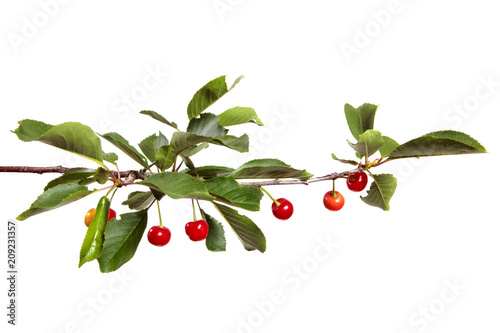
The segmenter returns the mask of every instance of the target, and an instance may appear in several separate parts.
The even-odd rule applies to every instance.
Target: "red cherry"
[[[165,227],[155,226],[154,226],[150,228],[150,229],[147,236],[148,237],[148,241],[153,245],[158,246],[165,246],[169,242],[171,237],[171,233],[169,229]]]
[[[347,183],[347,187],[352,191],[359,192],[365,189],[366,186],[368,182],[368,177],[364,171],[363,171],[358,172],[349,174],[348,178],[346,182]]]
[[[208,223],[204,220],[197,220],[199,221],[195,221],[186,223],[185,228],[186,233],[190,239],[190,240],[195,241],[200,241],[205,240],[207,236],[209,231],[209,227]]]
[[[109,221],[113,218],[116,218],[117,215],[115,210],[111,209],[109,209],[108,217],[108,221]]]
[[[293,212],[293,206],[291,202],[284,198],[280,198],[276,200],[279,204],[278,206],[274,201],[272,204],[272,212],[275,217],[282,220],[286,220],[290,218],[292,216]]]
[[[325,207],[329,210],[333,211],[337,211],[341,209],[344,205],[345,201],[343,195],[337,191],[335,191],[335,196],[333,196],[333,191],[329,191],[324,195],[323,202]]]

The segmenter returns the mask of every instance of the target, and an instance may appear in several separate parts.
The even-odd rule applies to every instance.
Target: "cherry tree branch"
[[[323,181],[334,180],[340,178],[348,178],[349,174],[355,172],[359,170],[359,168],[352,170],[339,173],[332,173],[327,175],[309,178],[304,180],[296,179],[277,179],[265,181],[241,182],[238,183],[241,185],[255,186],[262,187],[260,186],[281,185],[297,185],[299,184],[304,185],[308,185],[311,183]]]
[[[50,173],[64,173],[70,168],[62,167],[64,166],[44,167],[39,167],[19,166],[0,166],[0,172],[23,173],[35,173],[39,174]]]
[[[279,179],[259,181],[251,181],[239,182],[240,185],[245,186],[255,186],[259,187],[263,186],[282,185],[308,185],[311,183],[323,181],[334,180],[340,178],[346,178],[352,173],[361,170],[362,166],[355,169],[338,173],[336,172],[325,175],[302,180],[300,179]],[[59,173],[63,174],[70,169],[62,166],[44,167],[13,166],[0,166],[0,172],[21,173],[34,173],[38,174],[51,173]],[[151,176],[151,174],[145,170],[127,170],[129,171],[114,172],[113,175],[117,178],[127,178],[131,180],[123,185],[131,184],[135,180],[143,180]]]
[[[0,172],[19,173],[35,173],[39,174],[50,173],[58,173],[62,174],[68,171],[70,168],[65,167],[61,166],[43,167],[16,166],[0,166]],[[113,175],[118,178],[124,178],[129,177],[132,175],[135,179],[139,179],[143,180],[149,177],[150,173],[145,170],[130,170],[126,171],[116,172],[113,172]]]

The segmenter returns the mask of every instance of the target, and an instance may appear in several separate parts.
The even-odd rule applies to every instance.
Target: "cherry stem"
[[[115,192],[113,192],[113,194],[110,200],[111,201],[114,195],[114,193],[115,193],[117,189],[116,184],[112,185],[114,186],[111,186],[110,190],[106,193],[106,197],[109,196],[110,193],[114,190]]]
[[[262,187],[259,187],[259,189],[266,193],[275,204],[278,207],[281,203],[277,201],[273,198],[269,192]]]
[[[110,199],[110,203],[112,202],[115,194],[118,188],[116,185],[114,188],[114,190],[112,194]]]
[[[195,210],[194,199],[192,199],[192,203],[193,217],[193,221],[197,221],[197,219]]]
[[[206,219],[206,217],[203,212],[200,205],[198,200],[196,200],[197,205],[200,212],[200,215],[201,213],[203,219]]]
[[[176,164],[177,156],[175,156],[171,172],[175,172],[176,166]]]
[[[180,165],[175,169],[175,172],[178,172],[182,165],[184,161],[182,161],[178,164]]]
[[[160,205],[158,200],[156,200],[157,204],[158,211],[159,217],[159,224],[160,228],[163,228],[162,218],[160,209]]]
[[[337,195],[336,196],[335,185],[335,180],[331,181],[333,182],[332,189],[332,197],[336,197]]]
[[[113,177],[117,185],[120,184],[121,184],[121,179],[120,174],[121,176],[120,171],[118,165],[116,165],[117,172],[117,176],[116,177],[114,173],[112,173],[112,179]]]

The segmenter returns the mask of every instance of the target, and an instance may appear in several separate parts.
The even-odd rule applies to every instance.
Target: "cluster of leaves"
[[[173,131],[170,140],[161,132],[150,135],[138,144],[140,151],[133,146],[119,133],[97,134],[88,126],[75,122],[67,122],[55,126],[29,119],[20,121],[19,126],[14,132],[21,141],[38,141],[79,155],[97,163],[98,168],[71,168],[61,176],[49,182],[43,192],[27,210],[18,216],[17,220],[24,220],[30,217],[68,204],[99,191],[122,187],[131,183],[144,185],[147,190],[131,192],[124,203],[134,212],[122,214],[119,219],[113,219],[107,223],[104,242],[98,259],[102,273],[114,271],[133,257],[146,228],[148,211],[154,202],[167,196],[173,199],[191,199],[211,202],[237,235],[246,250],[257,250],[263,253],[266,249],[266,239],[259,227],[247,216],[240,214],[239,209],[258,212],[263,194],[256,186],[242,186],[237,181],[241,179],[264,179],[285,178],[308,179],[313,174],[292,167],[277,159],[260,159],[252,160],[235,169],[223,166],[195,166],[191,158],[211,144],[225,147],[240,152],[249,152],[249,139],[247,133],[238,137],[228,134],[229,127],[248,123],[263,125],[253,108],[245,107],[233,107],[218,115],[203,111],[229,91],[241,80],[240,76],[229,89],[224,75],[209,82],[195,93],[187,108],[189,122],[186,131],[179,130],[177,124],[168,120],[155,111],[140,111],[144,114],[170,127]],[[123,180],[115,177],[105,161],[117,167],[118,154],[103,152],[100,138],[105,139],[127,155],[149,173],[147,178],[142,180]],[[209,223],[210,229],[206,242],[207,248],[212,251],[226,251],[226,241],[223,225],[201,208],[202,217]],[[111,186],[95,189],[88,188],[94,183],[103,185],[108,181],[113,182]],[[182,163],[187,168],[180,170]]]
[[[97,163],[97,168],[71,168],[61,176],[49,182],[43,192],[27,210],[18,216],[18,221],[66,205],[103,189],[109,193],[132,183],[145,186],[145,190],[131,192],[123,203],[132,211],[111,220],[104,227],[104,242],[93,242],[92,236],[86,235],[86,244],[99,244],[97,259],[102,272],[110,272],[119,268],[133,257],[146,229],[148,212],[153,203],[167,197],[174,199],[189,199],[211,203],[233,230],[246,250],[266,251],[266,239],[259,227],[248,217],[240,213],[240,209],[258,212],[263,194],[258,186],[240,185],[240,179],[292,179],[308,181],[313,175],[304,170],[294,168],[277,159],[254,159],[235,169],[224,166],[195,166],[191,157],[212,145],[222,146],[239,152],[248,152],[250,138],[245,134],[238,137],[228,134],[230,127],[250,123],[263,126],[254,109],[247,107],[233,107],[217,115],[205,111],[208,107],[227,93],[240,81],[241,76],[228,88],[225,75],[209,82],[196,92],[187,108],[188,124],[186,131],[181,131],[177,125],[155,111],[140,112],[166,125],[172,133],[170,140],[161,132],[150,135],[140,142],[137,149],[118,133],[97,134],[88,126],[75,122],[67,122],[55,126],[29,119],[20,121],[19,126],[14,132],[22,142],[38,141],[80,155]],[[368,204],[387,210],[392,196],[396,188],[396,178],[389,174],[372,174],[368,169],[399,158],[486,152],[484,148],[475,140],[464,134],[451,131],[434,132],[400,145],[394,140],[373,129],[376,106],[368,103],[356,108],[346,104],[345,113],[350,130],[357,142],[350,144],[360,161],[341,159],[332,154],[333,159],[367,170],[374,180],[366,197],[361,199]],[[104,153],[101,146],[101,138],[105,139],[140,165],[148,176],[143,179],[123,178],[107,166],[106,162],[118,169],[116,153]],[[212,251],[226,251],[226,241],[223,225],[199,206],[202,217],[208,222],[210,229],[205,246]],[[93,184],[103,185],[111,181],[110,186],[93,189],[88,188]],[[381,156],[372,162],[368,159],[378,151]]]
[[[403,158],[417,158],[431,156],[485,153],[486,149],[476,140],[464,133],[448,130],[432,132],[400,145],[397,141],[373,129],[375,117],[378,106],[366,103],[357,108],[346,103],[344,111],[350,131],[357,142],[353,143],[348,141],[349,145],[354,149],[359,161],[344,159],[340,159],[332,152],[332,158],[340,162],[352,165],[357,165],[368,172],[373,181],[365,197],[361,197],[362,201],[369,205],[389,211],[389,203],[397,187],[397,178],[391,174],[374,174],[369,171],[372,167],[377,167],[387,162]],[[368,159],[378,153],[373,162]]]

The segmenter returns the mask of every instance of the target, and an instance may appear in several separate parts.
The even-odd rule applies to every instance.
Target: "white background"
[[[211,109],[215,114],[237,105],[254,107],[267,127],[244,125],[233,133],[250,133],[253,151],[245,155],[219,148],[202,152],[193,159],[196,164],[237,164],[252,158],[277,157],[298,168],[304,168],[318,176],[347,169],[329,156],[354,157],[345,139],[353,140],[344,119],[343,104],[380,103],[375,127],[401,143],[436,129],[456,129],[477,138],[491,153],[482,155],[442,157],[394,162],[373,171],[393,173],[400,179],[389,213],[365,205],[339,181],[336,188],[345,194],[346,204],[341,212],[326,211],[321,198],[332,185],[325,182],[312,185],[268,188],[275,197],[287,197],[295,204],[295,213],[289,221],[275,220],[270,211],[271,200],[263,198],[261,212],[248,214],[267,235],[267,253],[246,252],[230,229],[226,227],[228,250],[224,253],[209,253],[202,243],[190,243],[182,228],[190,219],[189,202],[162,200],[163,217],[173,234],[170,245],[157,249],[143,240],[134,258],[115,274],[100,274],[96,261],[77,268],[79,250],[85,231],[83,214],[99,200],[94,196],[52,212],[39,215],[18,224],[18,327],[6,325],[7,282],[1,282],[2,326],[13,332],[108,332],[112,331],[241,332],[495,332],[499,330],[500,292],[498,201],[498,112],[500,105],[500,78],[498,36],[500,29],[497,7],[490,1],[320,1],[65,1],[44,0],[1,3],[0,8],[1,165],[72,166],[92,164],[40,143],[22,143],[11,132],[19,120],[29,118],[55,124],[75,120],[89,125],[97,132],[117,131],[135,144],[159,129],[170,136],[171,129],[137,112],[144,109],[156,110],[182,127],[187,125],[186,107],[194,92],[213,78],[227,74],[230,81],[242,73],[246,78]],[[27,209],[54,175],[1,174],[2,268],[6,271],[6,222]],[[127,156],[120,155],[121,170],[138,167]],[[129,189],[113,201],[118,214],[127,212],[120,204]],[[152,209],[148,226],[159,224],[156,212]],[[330,242],[339,245],[328,252],[320,245]],[[152,71],[159,72],[156,82],[147,75]],[[104,151],[117,150],[103,142]],[[351,55],[341,51],[350,47]]]

